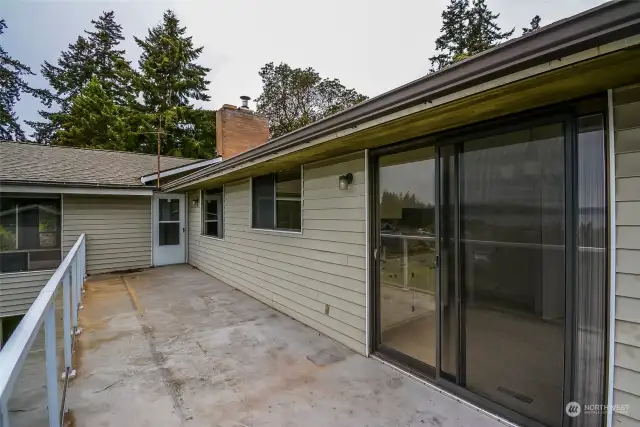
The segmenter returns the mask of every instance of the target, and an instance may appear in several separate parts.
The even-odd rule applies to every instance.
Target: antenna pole
[[[159,128],[157,134],[157,183],[156,187],[159,191],[160,187],[160,163],[161,143],[161,139],[160,135],[162,131],[161,122],[161,117],[160,115],[159,122]]]
[[[160,170],[161,164],[160,166],[161,144],[161,134],[163,134],[161,120],[160,116],[158,127],[156,131],[150,132],[140,132],[140,134],[157,134],[157,180],[156,187],[159,191],[160,187]]]

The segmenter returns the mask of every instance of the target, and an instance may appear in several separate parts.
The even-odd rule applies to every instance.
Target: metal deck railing
[[[19,419],[24,413],[37,409],[39,403],[47,418],[49,427],[58,427],[62,425],[65,406],[65,398],[68,380],[76,375],[72,365],[72,353],[75,337],[81,330],[78,325],[78,312],[81,307],[82,293],[86,269],[86,238],[84,232],[76,242],[44,287],[19,324],[6,344],[0,351],[0,427],[6,427],[22,425],[34,425],[36,417],[29,420]],[[41,382],[43,377],[46,387],[46,402],[38,402],[38,394],[42,394]],[[16,400],[29,404],[29,409],[11,407]],[[30,361],[39,359],[44,352],[44,364]],[[17,392],[21,388],[27,390],[17,399]],[[44,345],[40,347],[39,342],[44,331]],[[42,419],[37,419],[38,424],[44,424]],[[56,327],[56,319],[61,323]]]

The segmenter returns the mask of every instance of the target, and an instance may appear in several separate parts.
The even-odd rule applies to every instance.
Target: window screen
[[[301,230],[301,178],[300,169],[291,170],[280,172],[275,174],[276,200],[275,208],[276,212],[276,229],[297,230]]]
[[[208,236],[216,237],[220,238],[223,237],[223,193],[221,188],[217,189],[207,190],[203,190],[202,217],[202,234]]]
[[[254,228],[293,230],[301,230],[301,170],[297,168],[253,178],[252,223]]]
[[[274,174],[270,174],[254,178],[253,177],[252,190],[252,227],[259,228],[271,229],[275,227],[274,220],[275,216],[274,205],[275,198],[274,183]]]

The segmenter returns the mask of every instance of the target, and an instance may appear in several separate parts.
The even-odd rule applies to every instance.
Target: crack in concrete
[[[121,279],[127,292],[133,308],[137,313],[137,317],[146,339],[152,358],[160,373],[162,381],[172,401],[175,412],[179,417],[182,423],[193,418],[186,415],[183,400],[180,396],[181,392],[181,387],[178,381],[174,378],[171,370],[164,365],[166,361],[164,356],[157,348],[155,341],[155,335],[151,327],[144,321],[144,312],[135,292],[124,277],[120,276]]]

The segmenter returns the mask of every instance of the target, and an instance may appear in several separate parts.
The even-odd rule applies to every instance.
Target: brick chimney
[[[263,144],[269,140],[269,123],[267,117],[250,110],[248,106],[249,97],[243,96],[241,98],[243,102],[241,108],[228,104],[224,104],[216,113],[216,152],[223,157],[223,161]]]

